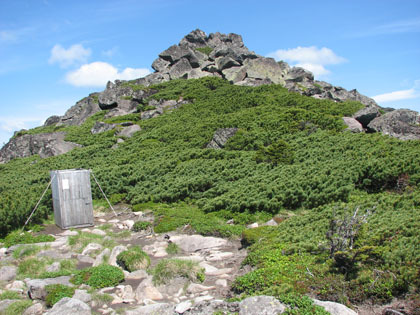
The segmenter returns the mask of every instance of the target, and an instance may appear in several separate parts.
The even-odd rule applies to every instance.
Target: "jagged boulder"
[[[60,120],[61,119],[60,116],[59,116],[53,115],[55,116],[51,116],[45,121],[44,126],[49,126],[57,124]]]
[[[374,119],[380,116],[381,114],[379,111],[378,107],[374,106],[369,106],[360,110],[353,115],[353,119],[354,118],[365,128],[367,128],[368,124]]]
[[[331,314],[334,315],[357,315],[357,313],[344,305],[339,303],[327,301],[322,301],[315,299],[313,299],[314,304],[322,307]]]
[[[100,110],[98,103],[98,93],[93,93],[79,101],[73,106],[61,117],[59,122],[57,122],[57,125],[70,125],[68,126],[80,125],[86,121],[86,119],[93,115]]]
[[[76,314],[81,315],[90,315],[91,313],[91,309],[89,305],[84,302],[77,299],[65,297],[66,298],[63,298],[55,304],[51,310],[46,313],[46,314],[51,315],[72,315]]]
[[[63,154],[68,152],[77,147],[81,147],[81,145],[74,143],[65,141],[64,139],[66,134],[65,132],[57,132],[53,133],[36,134],[32,135],[28,134],[13,138],[0,150],[0,163],[4,163],[16,158],[26,157],[38,154],[42,158]]]
[[[262,80],[267,79],[271,80],[274,84],[285,84],[283,72],[279,64],[272,58],[260,58],[252,59],[247,59],[244,63],[247,73],[247,77]]]
[[[128,138],[131,138],[136,132],[141,130],[141,128],[139,125],[135,124],[130,126],[125,127],[120,131],[119,131],[117,135],[120,136]]]
[[[235,135],[238,129],[239,128],[221,128],[216,131],[213,136],[212,140],[208,143],[207,148],[218,149],[222,149],[230,138]]]
[[[385,135],[398,138],[402,140],[420,140],[420,115],[418,112],[406,109],[399,109],[385,114],[372,120],[368,125],[369,129],[376,132],[380,132]]]
[[[284,80],[287,81],[297,82],[310,81],[310,82],[314,81],[314,77],[312,73],[311,72],[300,67],[295,67],[291,68],[288,69],[291,69],[285,73],[287,73],[285,76]],[[279,64],[280,70],[281,68]]]
[[[182,78],[186,78],[188,77],[188,73],[193,69],[189,62],[186,58],[182,58],[174,64],[171,68],[169,72],[170,77],[172,80]]]

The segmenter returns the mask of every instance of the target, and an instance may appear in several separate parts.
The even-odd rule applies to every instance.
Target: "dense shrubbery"
[[[69,297],[69,298],[73,297],[75,290],[75,288],[60,284],[53,284],[51,285],[47,285],[45,288],[47,295],[45,300],[47,307],[51,307],[60,300],[65,297]]]
[[[143,251],[138,247],[136,246],[120,253],[117,257],[117,264],[127,271],[132,272],[136,270],[142,269],[146,269],[150,264],[150,257]]]
[[[245,224],[259,220],[263,221],[280,211],[293,211],[299,214],[283,220],[279,229],[263,229],[243,233],[252,251],[246,262],[258,267],[235,283],[235,290],[250,293],[259,292],[261,288],[300,292],[315,291],[318,295],[340,300],[362,301],[367,298],[383,301],[408,291],[416,284],[415,272],[419,267],[419,253],[420,165],[419,141],[403,141],[378,134],[354,134],[343,131],[342,116],[350,116],[362,106],[356,102],[335,103],[327,100],[319,100],[288,92],[280,86],[240,87],[216,78],[204,78],[197,80],[177,80],[151,87],[159,92],[151,97],[157,99],[184,99],[192,102],[159,117],[142,121],[135,114],[112,121],[137,121],[143,130],[113,149],[116,139],[113,131],[92,135],[89,131],[97,120],[103,121],[106,112],[97,113],[80,126],[65,127],[66,139],[85,145],[64,155],[41,160],[36,156],[12,161],[0,166],[0,235],[5,234],[23,224],[49,180],[49,169],[92,168],[108,196],[133,204],[151,205],[156,217],[155,232],[164,232],[187,225],[199,233],[226,236],[241,235]],[[333,212],[341,219],[357,207],[364,209],[376,207],[365,226],[360,229],[352,249],[345,250],[330,259],[326,234]],[[217,128],[240,128],[222,150],[205,149]],[[51,212],[51,194],[47,193],[32,221],[39,222]],[[354,266],[354,272],[345,274],[340,265]],[[93,186],[93,198],[102,199],[100,191]],[[233,219],[237,225],[226,225],[227,219]]]
[[[75,285],[85,284],[89,285],[94,288],[101,288],[115,286],[124,280],[124,273],[120,268],[104,264],[99,266],[86,268],[78,271],[71,280]]]

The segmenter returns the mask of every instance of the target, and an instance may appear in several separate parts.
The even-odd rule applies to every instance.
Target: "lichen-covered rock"
[[[80,125],[86,121],[86,119],[93,115],[100,110],[98,103],[98,93],[93,93],[79,101],[73,106],[68,110],[66,112],[60,119],[57,125],[66,125],[71,126]]]
[[[235,84],[245,79],[247,74],[246,69],[245,67],[233,67],[226,69],[222,70],[222,73],[225,79]]]
[[[141,130],[141,128],[139,125],[135,124],[130,126],[125,127],[120,131],[119,131],[117,135],[120,136],[130,138],[137,132]]]
[[[293,67],[288,71],[284,79],[287,81],[299,82],[308,81],[314,81],[314,77],[312,73],[311,72],[300,67]]]
[[[7,162],[15,158],[26,157],[38,154],[42,158],[63,154],[68,152],[77,147],[81,147],[81,145],[65,141],[66,132],[56,132],[54,133],[32,134],[34,135],[27,134],[13,138],[0,150],[0,163]]]
[[[5,266],[1,268],[0,269],[0,281],[10,281],[16,278],[17,268],[13,266]]]
[[[212,139],[207,146],[207,148],[220,149],[222,149],[230,138],[235,135],[238,129],[239,128],[222,128],[217,130],[214,134]]]
[[[381,132],[382,134],[401,139],[402,140],[420,140],[420,115],[418,112],[406,109],[397,109],[399,110],[392,111],[374,119],[368,124],[368,128],[372,130],[377,132]]]
[[[272,58],[265,58],[261,57],[254,59],[249,59],[245,60],[244,65],[247,71],[247,75],[249,78],[262,79],[260,80],[267,79],[271,80],[274,84],[284,84],[285,82],[282,69],[278,63]]]
[[[47,294],[47,293],[45,289],[46,286],[52,284],[60,284],[68,286],[72,286],[74,285],[70,283],[70,276],[59,276],[61,277],[42,279],[33,279],[26,281],[26,284],[28,288],[28,294],[31,299],[39,299],[44,300]]]
[[[93,126],[91,130],[91,134],[97,134],[112,130],[116,128],[116,125],[114,124],[109,124],[102,122],[98,122],[100,121],[96,122],[94,126]]]
[[[182,78],[187,78],[188,74],[192,69],[192,67],[189,62],[186,58],[182,58],[172,66],[169,72],[170,77],[172,80]]]
[[[59,122],[60,120],[60,116],[54,115],[55,116],[51,116],[44,122],[44,126],[50,126],[55,124]]]

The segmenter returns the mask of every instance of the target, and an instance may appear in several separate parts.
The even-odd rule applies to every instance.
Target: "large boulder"
[[[406,109],[397,109],[399,110],[392,111],[374,119],[368,124],[368,128],[376,132],[381,132],[382,134],[401,139],[402,140],[420,140],[420,115],[418,112]]]
[[[244,65],[247,71],[247,76],[250,78],[261,79],[270,79],[273,83],[278,84],[283,84],[285,83],[284,79],[283,72],[279,64],[272,58],[267,58],[262,57],[254,59],[249,59],[245,60]]]
[[[0,163],[4,163],[16,158],[26,157],[38,154],[42,158],[60,155],[68,152],[77,147],[81,147],[81,145],[75,143],[64,141],[66,132],[54,132],[56,133],[28,134],[12,138],[0,151]]]
[[[353,119],[354,118],[365,128],[367,128],[368,124],[374,119],[382,115],[380,114],[379,109],[377,106],[369,106],[360,110],[353,115]]]
[[[135,133],[141,130],[141,128],[139,125],[135,124],[133,124],[133,125],[125,127],[120,131],[119,131],[117,135],[121,137],[131,138]]]
[[[287,73],[285,77],[285,81],[299,82],[308,81],[314,81],[314,77],[312,73],[311,72],[300,67],[293,67]]]
[[[59,122],[57,122],[57,125],[67,125],[69,126],[80,125],[86,121],[86,119],[93,115],[100,110],[98,102],[98,93],[93,93],[79,101],[73,106],[61,117]]]
[[[27,279],[26,284],[28,288],[28,294],[31,299],[36,299],[45,300],[45,298],[47,294],[45,287],[48,285],[55,284],[60,284],[68,286],[72,286],[74,285],[70,283],[70,276],[61,276],[59,277],[54,278],[38,279],[34,279],[28,280]]]
[[[182,58],[172,66],[169,72],[170,77],[172,80],[182,78],[187,78],[188,74],[192,69],[192,67],[188,60],[186,58]]]
[[[210,250],[217,249],[224,246],[228,244],[227,240],[221,238],[211,237],[206,237],[199,235],[175,235],[170,238],[171,242],[176,244],[183,250],[187,252],[194,252],[204,250]]]
[[[14,266],[5,266],[1,268],[0,269],[0,281],[10,281],[16,278],[17,268]]]
[[[342,119],[347,126],[346,130],[351,132],[356,133],[363,132],[364,130],[362,124],[354,118],[350,117],[343,117]]]
[[[95,123],[95,124],[91,129],[91,134],[97,134],[112,130],[116,128],[116,124],[109,124],[102,122],[99,121]]]
[[[326,301],[322,301],[315,299],[313,299],[314,304],[322,307],[331,314],[334,315],[357,315],[357,313],[344,305],[339,303]]]
[[[46,313],[46,314],[51,315],[75,315],[73,314],[82,315],[90,315],[91,313],[91,309],[89,305],[84,302],[74,298],[70,298],[66,297],[59,301],[53,306],[51,310]]]
[[[213,136],[212,140],[208,143],[207,148],[220,149],[222,149],[230,138],[235,135],[238,129],[239,128],[221,128],[216,131]]]

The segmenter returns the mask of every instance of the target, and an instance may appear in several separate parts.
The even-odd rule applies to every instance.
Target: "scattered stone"
[[[192,283],[188,286],[187,291],[187,293],[192,294],[201,293],[199,292],[209,291],[217,288],[214,286],[206,286],[196,283]]]
[[[88,255],[96,251],[98,251],[102,249],[104,247],[100,244],[96,243],[89,243],[84,249],[82,252],[82,255]]]
[[[194,299],[194,303],[199,303],[205,301],[213,300],[214,298],[213,296],[207,295],[203,295],[205,296],[200,296]]]
[[[42,315],[44,313],[44,309],[42,304],[40,303],[36,303],[34,304],[28,308],[23,312],[23,315]]]
[[[357,313],[344,305],[339,303],[326,301],[322,301],[315,299],[313,299],[314,304],[322,307],[327,311],[333,315],[357,315]]]
[[[75,315],[73,314],[82,315],[90,315],[91,313],[91,309],[88,304],[82,301],[72,298],[65,297],[55,304],[50,311],[49,311],[45,314],[52,315]]]
[[[102,122],[98,122],[100,121],[96,122],[94,126],[93,126],[91,130],[91,134],[97,134],[101,133],[115,129],[117,125],[115,124],[109,124]]]
[[[231,268],[224,268],[222,269],[218,269],[214,271],[209,271],[207,272],[206,270],[205,274],[209,276],[219,276],[225,274],[231,273],[233,269]]]
[[[219,286],[226,287],[228,286],[227,280],[225,279],[220,279],[216,280],[215,284]]]
[[[283,313],[287,308],[275,298],[270,296],[253,296],[255,297],[250,297],[243,300],[239,303],[239,315],[253,315],[257,314],[266,315],[275,315]]]
[[[248,229],[256,228],[260,226],[259,225],[256,221],[255,223],[250,224],[246,226]]]
[[[106,234],[106,232],[102,230],[98,229],[94,229],[90,231],[92,234],[100,235],[101,236],[105,236]]]
[[[5,266],[1,268],[0,269],[0,281],[10,281],[16,278],[17,268],[13,266]]]
[[[235,255],[231,252],[216,252],[212,253],[207,257],[206,258],[207,261],[221,261],[229,258],[234,256]]]
[[[192,307],[192,303],[189,301],[185,301],[180,303],[175,307],[175,312],[182,314],[188,310]]]
[[[32,299],[39,299],[44,300],[47,294],[45,289],[45,285],[46,286],[50,284],[60,284],[68,286],[73,286],[73,285],[70,281],[71,276],[59,276],[61,277],[42,279],[33,279],[25,280],[28,291],[29,297]]]
[[[159,315],[173,315],[174,310],[174,306],[168,303],[156,303],[158,304],[153,304],[149,305],[141,306],[131,310],[126,310],[125,313],[127,315],[146,315],[150,314],[150,315],[154,314]]]
[[[117,262],[116,264],[117,257],[120,253],[127,250],[127,247],[123,245],[118,245],[113,248],[109,258],[109,264],[113,266],[117,266],[118,268]]]
[[[25,289],[25,284],[24,282],[19,280],[16,280],[11,283],[7,284],[5,287],[5,289],[10,290],[19,291],[23,291],[24,287]]]
[[[2,313],[12,304],[17,301],[19,300],[13,300],[7,299],[5,300],[0,300],[0,313]]]
[[[67,230],[57,235],[64,236],[73,236],[78,235],[78,232],[77,231]]]
[[[73,297],[73,299],[76,299],[81,301],[87,303],[91,302],[92,298],[91,294],[87,293],[87,290],[83,290],[77,289],[74,294]]]
[[[93,264],[95,261],[95,259],[89,256],[81,254],[77,255],[77,260],[82,263],[91,264]]]
[[[130,279],[143,279],[148,277],[148,275],[146,271],[144,270],[137,270],[130,273],[125,277],[127,280]]]
[[[141,128],[139,125],[135,124],[127,127],[124,127],[122,130],[117,133],[118,136],[123,137],[131,138],[135,133],[141,130]]]
[[[142,303],[144,299],[148,299],[156,301],[157,300],[162,300],[163,296],[155,286],[153,285],[152,280],[152,276],[149,276],[146,278],[140,283],[135,292],[135,296],[136,300],[140,303]]]
[[[263,226],[276,226],[279,224],[273,219],[270,220],[263,224]]]
[[[227,245],[228,241],[224,239],[220,238],[212,237],[206,237],[199,235],[178,235],[170,237],[170,240],[175,243],[183,250],[187,252],[194,252],[202,250],[216,249],[221,247]]]
[[[135,222],[132,220],[126,220],[120,223],[124,224],[123,225],[125,229],[131,230]]]
[[[100,254],[96,256],[95,261],[94,261],[92,266],[94,267],[98,266],[103,263],[104,263],[105,258],[110,256],[111,250],[109,248],[105,248]]]
[[[135,293],[131,285],[126,285],[121,291],[121,298],[125,300],[131,300],[135,299]]]

